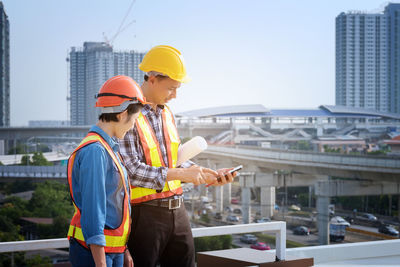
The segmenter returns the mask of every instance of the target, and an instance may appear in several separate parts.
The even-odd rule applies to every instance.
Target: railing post
[[[280,227],[280,231],[276,233],[276,245],[275,243],[276,249],[276,261],[281,261],[286,259],[286,222],[284,222],[284,224]]]

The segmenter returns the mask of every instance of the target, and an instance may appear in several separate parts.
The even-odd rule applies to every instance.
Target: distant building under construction
[[[106,43],[102,42],[85,42],[82,48],[72,47],[68,58],[70,65],[70,115],[71,125],[88,125],[93,124],[97,121],[99,113],[94,107],[96,102],[95,95],[106,80],[116,75],[126,75],[131,77],[140,85],[143,81],[144,77],[144,73],[138,69],[138,65],[142,60],[145,54],[141,52],[131,51],[114,52],[112,47]]]

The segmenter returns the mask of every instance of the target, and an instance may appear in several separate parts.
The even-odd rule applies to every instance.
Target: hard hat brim
[[[152,103],[145,101],[144,102],[137,100],[134,101],[126,101],[122,103],[122,104],[118,106],[100,107],[101,113],[120,113],[126,110],[130,104],[141,104],[143,105]]]

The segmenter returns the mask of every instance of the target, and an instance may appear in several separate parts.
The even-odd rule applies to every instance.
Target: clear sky
[[[253,104],[262,104],[269,108],[315,108],[322,104],[335,104],[335,18],[339,13],[354,10],[378,12],[389,2],[374,0],[249,0],[245,1],[209,0],[196,1],[184,0],[137,0],[125,22],[136,21],[115,39],[114,50],[132,50],[145,51],[156,45],[165,44],[174,46],[183,52],[192,81],[178,89],[178,98],[169,104],[175,112],[222,105]],[[11,72],[11,126],[27,125],[28,120],[67,120],[67,64],[65,60],[71,46],[82,46],[84,41],[103,41],[103,31],[110,39],[115,33],[133,0],[2,0],[10,20]]]

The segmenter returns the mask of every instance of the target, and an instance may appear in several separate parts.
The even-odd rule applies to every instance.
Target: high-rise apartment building
[[[0,2],[0,126],[10,126],[10,58],[9,25],[9,21],[2,2]]]
[[[105,43],[99,42],[85,42],[83,48],[72,47],[69,54],[70,70],[70,115],[71,125],[85,125],[94,124],[97,120],[99,115],[98,110],[94,107],[96,100],[94,96],[99,90],[102,84],[111,77],[117,75],[126,75],[131,77],[140,84],[143,82],[144,73],[138,69],[138,65],[142,60],[145,53],[132,51],[122,52],[114,52],[112,47]]]
[[[336,104],[346,106],[378,110],[378,111],[400,113],[400,45],[400,25],[397,17],[400,12],[400,4],[389,4],[382,13],[378,13],[374,14],[355,11],[339,14],[336,19]]]

